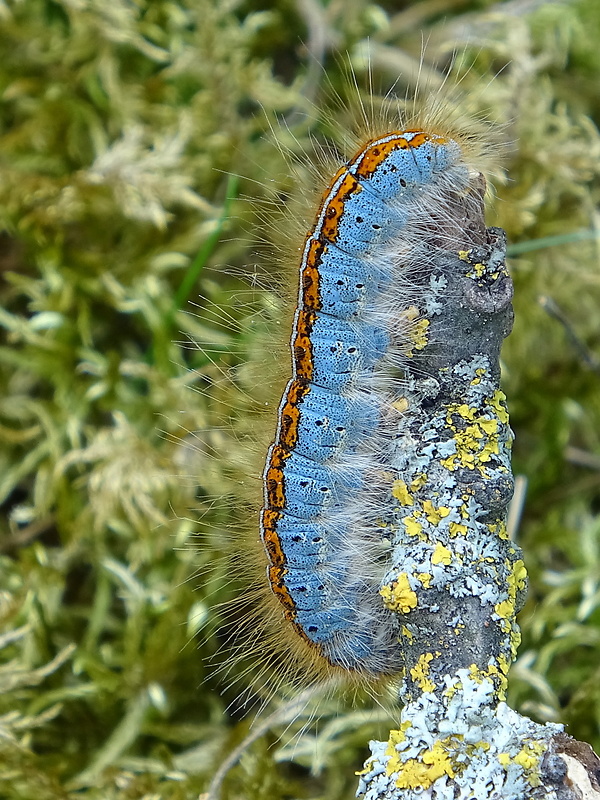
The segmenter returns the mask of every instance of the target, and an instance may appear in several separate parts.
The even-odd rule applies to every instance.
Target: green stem
[[[229,215],[231,204],[237,195],[239,180],[237,175],[229,175],[223,207],[215,228],[211,235],[207,238],[186,271],[181,284],[175,296],[174,305],[174,312],[180,309],[187,300],[192,289],[199,277],[207,261],[217,244]]]
[[[586,240],[592,240],[600,237],[600,232],[595,230],[584,230],[571,233],[545,237],[513,244],[508,246],[507,251],[507,256],[514,256],[538,250]]]

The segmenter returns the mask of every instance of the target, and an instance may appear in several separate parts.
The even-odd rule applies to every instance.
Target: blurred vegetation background
[[[511,678],[510,703],[535,719],[563,721],[572,735],[600,749],[600,289],[598,226],[600,154],[600,5],[594,0],[571,2],[456,0],[413,2],[353,0],[1,0],[0,5],[0,382],[0,797],[12,800],[197,798],[227,754],[247,735],[251,719],[234,700],[247,681],[242,664],[227,675],[207,663],[223,643],[217,604],[236,592],[219,552],[235,521],[215,498],[232,479],[215,454],[223,445],[233,390],[248,385],[245,362],[260,363],[261,320],[278,316],[277,297],[259,292],[242,303],[236,269],[252,269],[263,231],[247,198],[286,197],[290,174],[268,128],[284,122],[294,134],[286,143],[301,150],[328,127],[314,114],[328,82],[339,88],[345,60],[365,84],[367,46],[376,87],[406,93],[425,44],[425,71],[433,86],[459,51],[454,70],[472,106],[505,126],[511,145],[489,206],[488,222],[506,228],[513,248],[516,324],[503,352],[503,378],[516,437],[513,468],[529,482],[518,538],[531,576],[529,599],[520,617],[524,639]],[[313,722],[308,711],[292,725],[278,725],[251,745],[225,782],[224,798],[351,798],[370,738],[385,736],[389,723],[382,711],[326,699]],[[233,441],[229,460],[243,464],[243,431]]]

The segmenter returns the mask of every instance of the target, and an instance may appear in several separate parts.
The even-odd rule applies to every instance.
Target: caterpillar
[[[468,192],[470,177],[457,142],[426,130],[395,131],[369,142],[337,172],[323,196],[314,226],[306,238],[300,266],[300,286],[291,339],[293,373],[279,407],[276,441],[270,446],[264,476],[265,505],[261,513],[261,534],[269,559],[269,584],[299,636],[332,665],[377,675],[398,671],[397,637],[379,596],[376,576],[371,576],[370,551],[376,521],[369,512],[359,520],[361,508],[368,508],[372,482],[384,467],[394,396],[393,374],[426,341],[426,322],[422,297],[406,297],[421,294],[414,272],[422,251],[412,232],[425,215],[440,215],[447,192]]]

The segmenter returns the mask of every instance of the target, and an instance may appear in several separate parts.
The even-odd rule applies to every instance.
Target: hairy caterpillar
[[[283,606],[284,615],[301,638],[332,666],[376,677],[398,671],[397,630],[379,595],[380,561],[373,555],[385,532],[378,524],[378,513],[391,491],[386,454],[402,407],[403,368],[425,347],[439,279],[432,266],[444,250],[443,222],[449,204],[460,198],[468,204],[481,194],[481,176],[469,163],[457,140],[432,128],[393,131],[369,141],[338,170],[324,194],[314,224],[306,238],[300,265],[300,286],[291,339],[293,373],[279,405],[276,439],[269,449],[264,474],[264,506],[261,513],[261,534],[269,559],[268,575],[271,588]],[[464,250],[474,245],[465,231]],[[440,241],[431,244],[432,231]]]
[[[457,142],[424,130],[396,131],[367,143],[335,176],[322,201],[314,227],[307,237],[300,266],[300,288],[291,341],[294,372],[280,403],[276,441],[269,450],[265,472],[265,506],[262,511],[261,532],[270,561],[269,582],[296,631],[332,665],[377,675],[398,670],[397,640],[389,612],[382,606],[369,558],[376,520],[370,499],[373,483],[386,465],[386,448],[401,379],[393,377],[407,359],[427,343],[426,293],[417,280],[423,249],[413,231],[442,213],[449,194],[472,191],[470,173]]]

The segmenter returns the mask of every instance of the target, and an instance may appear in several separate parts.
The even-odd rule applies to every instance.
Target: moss
[[[237,590],[218,552],[237,522],[213,496],[239,490],[238,478],[213,457],[226,429],[234,428],[239,472],[243,474],[249,423],[240,399],[222,386],[222,369],[233,371],[240,387],[257,383],[243,363],[261,361],[260,318],[278,315],[277,298],[257,292],[250,297],[235,272],[256,259],[248,232],[258,220],[242,196],[285,198],[291,186],[287,168],[269,133],[269,124],[285,118],[284,146],[296,153],[331,130],[331,122],[307,121],[306,111],[328,82],[344,93],[339,53],[349,53],[363,82],[362,46],[372,43],[374,82],[385,90],[398,80],[398,62],[417,64],[423,39],[428,67],[467,37],[477,44],[457,63],[473,105],[507,126],[509,179],[497,178],[489,221],[507,228],[511,243],[525,243],[594,228],[600,158],[597,43],[600,21],[595,1],[542,7],[532,15],[504,16],[484,3],[459,4],[439,21],[426,4],[410,3],[401,11],[364,1],[319,7],[319,25],[335,48],[316,69],[302,4],[214,2],[32,0],[1,5],[0,122],[0,330],[0,497],[3,515],[0,564],[0,761],[0,794],[8,798],[184,798],[203,792],[218,762],[248,731],[239,705],[230,705],[245,683],[243,663],[227,677],[206,664],[222,643],[220,603]],[[515,467],[529,479],[529,495],[519,534],[532,584],[522,620],[524,654],[511,679],[509,701],[541,718],[563,715],[571,734],[600,748],[600,696],[596,688],[600,646],[598,471],[600,416],[598,374],[586,365],[563,327],[538,304],[540,294],[554,298],[585,349],[598,354],[597,241],[590,239],[523,253],[510,264],[516,287],[516,325],[504,351],[505,383],[515,435]],[[282,764],[271,741],[254,744],[225,787],[231,797],[348,797],[373,723],[348,707],[323,700],[316,732],[302,715],[295,725],[275,727],[275,736],[294,739]],[[257,283],[272,270],[261,256]],[[210,343],[211,355],[186,343]],[[227,307],[226,324],[212,309]]]

